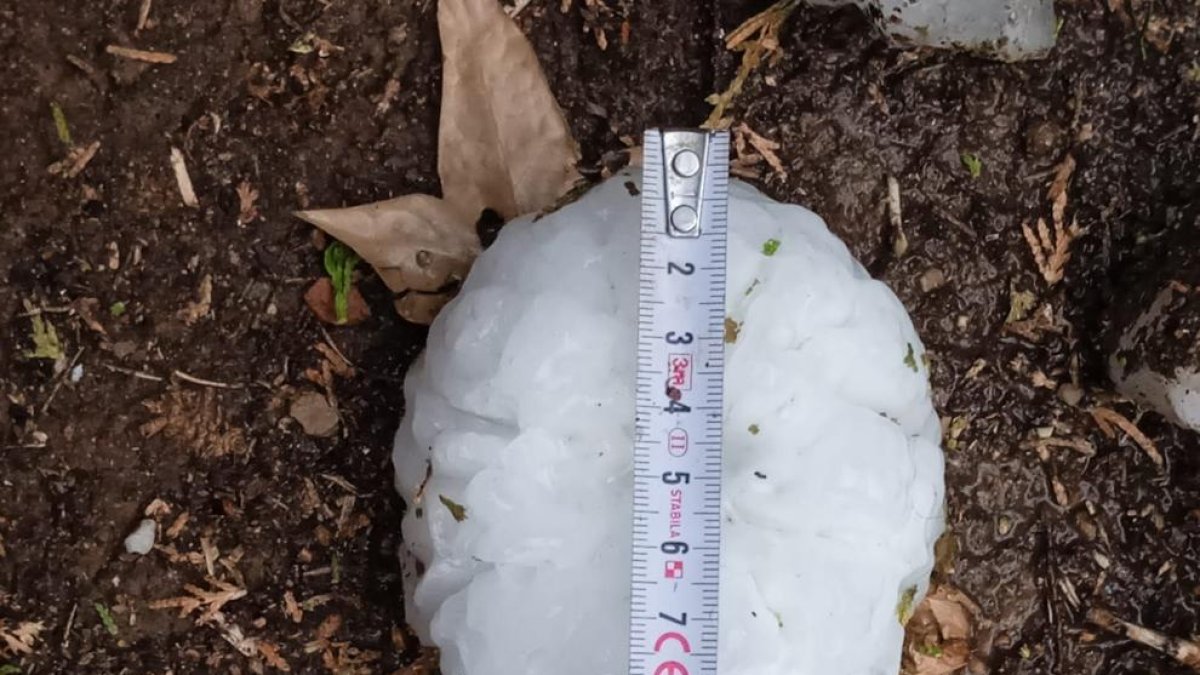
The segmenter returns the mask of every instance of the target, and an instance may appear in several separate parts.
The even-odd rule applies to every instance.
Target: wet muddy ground
[[[28,673],[259,672],[286,661],[293,672],[396,672],[418,653],[404,633],[395,551],[402,505],[391,490],[390,439],[403,405],[399,383],[426,334],[392,315],[387,289],[368,275],[361,284],[374,316],[356,327],[323,329],[302,302],[303,291],[324,272],[311,228],[288,215],[296,208],[359,203],[413,191],[436,192],[436,128],[440,71],[433,0],[156,0],[139,30],[140,1],[0,3],[0,493],[0,619],[9,630],[25,621],[45,624],[31,652],[0,659]],[[1061,2],[1061,44],[1047,61],[1008,66],[964,55],[891,49],[855,10],[799,9],[782,34],[782,58],[755,71],[729,115],[778,144],[783,173],[758,165],[767,192],[816,209],[908,306],[931,354],[938,409],[946,423],[950,531],[939,577],[973,597],[985,618],[976,653],[993,673],[1187,673],[1165,656],[1097,632],[1084,618],[1094,606],[1181,637],[1200,631],[1200,440],[1110,395],[1101,346],[1109,307],[1126,270],[1155,257],[1175,229],[1197,226],[1200,6],[1190,2]],[[709,113],[706,96],[727,86],[739,63],[720,38],[768,3],[608,0],[607,10],[581,0],[562,13],[559,0],[534,0],[519,15],[593,169],[651,125],[698,125]],[[1060,282],[1050,285],[1036,264],[1021,224],[1052,218],[1048,187],[1068,154],[1076,161],[1065,214],[1082,228]],[[247,591],[223,605],[224,629],[150,604],[188,594],[185,584],[221,595],[208,576]],[[291,399],[329,386],[341,424],[332,438],[312,438],[286,415]],[[1122,434],[1106,438],[1089,411],[1109,407],[1135,421],[1166,459],[1162,468]],[[143,557],[125,553],[122,540],[148,512],[160,523],[159,549]],[[900,184],[907,250],[898,257],[886,203],[888,175]],[[200,206],[184,206],[170,165],[171,148],[182,151]],[[35,319],[54,327],[63,358],[35,359]],[[175,63],[144,63],[108,54],[109,44],[174,53]],[[51,175],[46,168],[97,142],[96,154],[76,176]],[[319,375],[331,346],[353,363],[353,375]],[[57,131],[51,105],[61,108],[71,140]],[[237,194],[258,192],[248,211]],[[974,177],[963,153],[979,160]]]

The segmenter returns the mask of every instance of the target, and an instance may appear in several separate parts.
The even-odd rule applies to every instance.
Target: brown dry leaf
[[[486,208],[507,219],[547,208],[581,178],[575,168],[579,151],[528,41],[495,0],[442,0],[437,9],[444,58],[442,104],[439,132],[439,173],[445,199],[416,194],[368,205],[342,209],[298,212],[298,216],[343,241],[374,267],[393,292],[416,291],[435,294],[465,277],[481,246],[474,226]]]
[[[1115,434],[1112,428],[1114,425],[1126,433],[1147,455],[1160,469],[1164,467],[1165,459],[1151,439],[1144,434],[1134,423],[1124,416],[1112,409],[1103,407],[1098,407],[1091,410],[1091,414],[1104,434],[1109,438],[1115,438]]]
[[[393,675],[430,675],[437,671],[440,658],[440,653],[438,649],[429,647],[424,647],[414,662],[393,673]]]
[[[370,317],[370,309],[356,285],[350,285],[348,296],[346,322],[338,322],[335,306],[335,292],[330,277],[322,277],[313,284],[305,294],[304,299],[307,305],[317,318],[326,324],[348,326],[360,323]]]
[[[906,626],[903,675],[948,675],[958,672],[969,664],[971,653],[971,643],[980,614],[980,608],[962,592],[948,585],[939,585],[930,590]]]
[[[161,432],[170,439],[184,443],[201,456],[216,457],[245,452],[247,445],[243,431],[230,422],[213,389],[207,388],[200,391],[178,389],[167,392],[161,400],[143,402],[143,406],[157,416],[140,427],[141,433],[148,438]]]
[[[84,322],[87,327],[101,336],[107,337],[107,332],[103,325],[98,321],[97,316],[99,308],[99,300],[95,297],[77,298],[72,304],[72,308]]]
[[[189,584],[184,586],[187,595],[150,602],[148,606],[155,609],[180,608],[180,617],[186,617],[193,612],[203,609],[197,616],[197,622],[212,621],[225,605],[234,600],[244,597],[248,593],[245,589],[217,579],[210,578],[206,581],[213,589],[207,590]]]
[[[270,642],[261,639],[256,642],[257,651],[262,657],[264,662],[271,667],[283,672],[291,672],[289,664],[280,655],[278,646]]]
[[[323,342],[319,342],[314,345],[315,349],[321,353],[324,358],[324,361],[329,363],[329,367],[334,374],[346,379],[352,379],[356,374],[355,369],[340,351],[331,345]]]
[[[211,310],[212,300],[213,283],[211,275],[205,275],[199,284],[196,295],[197,300],[189,302],[187,306],[176,315],[188,325],[192,325],[209,314]]]
[[[437,11],[444,57],[442,103],[439,133],[439,172],[444,193],[462,207],[473,222],[486,207],[508,219],[538,211],[550,205],[581,178],[574,168],[580,154],[563,114],[553,96],[530,43],[495,0],[441,0]]]
[[[0,619],[0,656],[27,655],[33,653],[33,648],[45,626],[42,622],[22,622],[17,624],[15,628],[9,629],[4,621]]]
[[[239,211],[238,224],[243,225],[247,224],[259,218],[260,215],[256,205],[259,193],[247,180],[243,180],[236,189],[239,201]]]

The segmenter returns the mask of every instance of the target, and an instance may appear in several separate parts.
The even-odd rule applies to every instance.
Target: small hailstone
[[[556,213],[510,223],[476,263],[460,294],[432,324],[427,352],[414,364],[405,383],[407,413],[396,438],[397,486],[410,506],[403,522],[407,616],[423,639],[439,647],[445,675],[619,675],[627,672],[637,289],[640,199],[625,187],[637,175],[627,170]],[[904,620],[926,589],[943,520],[943,464],[923,348],[902,305],[885,285],[873,280],[812,212],[773,201],[735,180],[730,187],[727,298],[726,372],[719,664],[721,675],[893,675],[899,670]]]
[[[125,538],[124,545],[127,552],[139,555],[144,555],[150,552],[153,548],[155,542],[157,526],[156,522],[152,519],[147,518],[142,520],[134,531]]]
[[[84,368],[83,364],[78,364],[71,369],[69,376],[71,383],[77,383],[81,381],[84,372]]]

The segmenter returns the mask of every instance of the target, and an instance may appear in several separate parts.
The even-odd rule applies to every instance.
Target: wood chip
[[[172,54],[164,52],[152,51],[130,48],[117,45],[108,45],[105,50],[108,54],[122,58],[157,64],[171,64],[177,62],[177,57]]]
[[[1148,628],[1120,619],[1104,608],[1093,608],[1087,615],[1088,621],[1110,632],[1124,636],[1138,643],[1167,654],[1186,666],[1200,671],[1200,644],[1194,641],[1171,637]]]
[[[175,175],[178,187],[183,203],[187,206],[193,208],[198,208],[199,204],[188,170],[183,152],[179,148],[171,147],[170,162]]]

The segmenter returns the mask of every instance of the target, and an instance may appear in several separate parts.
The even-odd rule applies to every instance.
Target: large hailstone
[[[553,215],[511,222],[476,263],[458,298],[443,310],[404,386],[408,409],[395,442],[398,487],[410,506],[404,520],[408,617],[422,638],[440,647],[446,675],[623,675],[627,668],[639,209],[636,171],[625,171]],[[741,327],[727,353],[720,638],[722,675],[896,675],[904,630],[898,617],[924,592],[933,563],[933,546],[943,527],[943,462],[921,345],[903,307],[885,285],[871,279],[818,217],[803,208],[775,203],[744,183],[731,182],[727,312]]]

